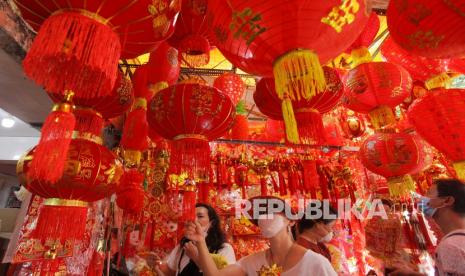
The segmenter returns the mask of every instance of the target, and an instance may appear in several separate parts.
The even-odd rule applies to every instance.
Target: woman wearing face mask
[[[324,244],[330,242],[333,237],[333,228],[336,222],[336,217],[337,213],[335,209],[328,205],[327,206],[328,212],[324,212],[325,204],[320,204],[318,208],[315,202],[311,202],[307,209],[311,208],[311,210],[319,210],[318,214],[319,213],[324,214],[328,213],[330,216],[327,217],[321,216],[311,219],[305,216],[297,223],[298,237],[296,242],[300,245],[306,248],[324,256],[331,262],[331,257],[330,252]]]
[[[199,227],[199,233],[203,238],[208,252],[220,255],[229,264],[235,263],[236,260],[233,248],[229,243],[226,243],[225,235],[221,228],[220,219],[215,210],[210,205],[199,203],[196,206],[196,223]],[[181,240],[181,244],[176,246],[168,256],[165,263],[156,268],[158,274],[169,276],[173,275],[186,276],[190,276],[203,275],[199,267],[199,256],[197,247],[186,237]]]
[[[316,275],[323,276],[336,274],[328,260],[320,255],[306,249],[293,241],[289,228],[295,223],[287,218],[290,212],[289,206],[280,199],[273,197],[259,197],[250,199],[251,207],[251,217],[255,219],[250,220],[259,227],[263,236],[268,239],[270,248],[245,257],[240,260],[235,264],[220,270],[216,267],[212,259],[208,253],[208,247],[201,233],[201,227],[199,223],[192,223],[187,226],[186,233],[188,238],[194,241],[198,249],[201,268],[206,276],[227,276],[280,275],[284,276],[305,275]],[[268,204],[274,204],[279,200],[281,205],[286,207],[287,212],[271,210],[262,206],[271,206]],[[259,216],[253,216],[254,213]]]

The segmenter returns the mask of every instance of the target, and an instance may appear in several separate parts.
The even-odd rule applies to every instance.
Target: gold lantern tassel
[[[408,196],[410,192],[415,191],[415,183],[412,177],[408,174],[402,176],[394,177],[388,179],[388,184],[390,195],[391,197],[396,198]]]
[[[369,51],[366,47],[360,47],[362,48],[358,48],[351,51],[351,55],[352,61],[351,67],[354,68],[359,65],[363,63],[371,62],[372,61],[372,57],[370,52]]]
[[[425,87],[429,90],[442,87],[447,88],[450,86],[452,79],[446,72],[442,73],[425,81]]]
[[[465,161],[458,161],[453,163],[453,166],[456,172],[458,178],[462,180],[465,180]]]
[[[388,125],[395,124],[396,122],[395,116],[391,108],[387,106],[382,105],[378,107],[369,112],[369,116],[374,129],[378,130]]]
[[[297,144],[300,142],[299,135],[297,127],[297,124],[294,113],[291,99],[286,95],[282,102],[282,109],[285,126],[286,135],[289,142]]]

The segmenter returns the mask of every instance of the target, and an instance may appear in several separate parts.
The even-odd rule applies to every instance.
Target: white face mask
[[[283,229],[287,226],[285,222],[284,217],[280,215],[272,215],[272,219],[270,215],[264,214],[265,215],[260,215],[258,219],[258,225],[261,231],[262,235],[266,238],[271,238],[275,236]]]
[[[325,236],[320,239],[320,242],[324,242],[326,243],[330,242],[333,238],[334,236],[333,232],[329,232],[329,233],[325,235]]]

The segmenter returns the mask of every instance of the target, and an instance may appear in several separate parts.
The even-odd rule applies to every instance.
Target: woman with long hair
[[[205,241],[206,250],[207,250],[209,254],[219,254],[229,265],[236,262],[234,251],[231,245],[226,242],[226,237],[221,227],[221,222],[219,217],[214,208],[207,204],[201,203],[196,203],[196,224],[199,228],[199,233]],[[178,276],[190,276],[203,275],[199,267],[199,254],[197,248],[189,238],[184,236],[179,245],[176,246],[168,256],[165,263],[163,263],[156,269],[158,274],[169,276],[175,275]]]

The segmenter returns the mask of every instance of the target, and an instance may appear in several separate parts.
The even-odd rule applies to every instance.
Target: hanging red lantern
[[[233,104],[234,105],[238,105],[237,104],[242,97],[246,89],[246,85],[240,76],[236,74],[232,73],[224,73],[216,78],[212,86],[218,89],[225,94],[229,96]]]
[[[289,141],[293,143],[300,143],[293,114],[291,100],[303,98],[308,99],[325,90],[325,79],[320,63],[324,63],[333,58],[350,46],[363,29],[368,19],[364,1],[350,0],[339,1],[333,0],[303,2],[296,0],[284,2],[282,1],[236,0],[234,1],[209,1],[207,20],[210,24],[216,45],[227,59],[242,70],[252,74],[267,77],[274,76],[277,95],[283,103],[284,119],[288,128],[293,125],[293,131],[286,131]]]
[[[121,179],[121,182],[117,192],[117,198],[116,202],[119,207],[128,212],[132,214],[139,214],[142,210],[144,206],[144,198],[145,194],[144,190],[142,186],[144,180],[144,176],[139,172],[135,169],[131,169],[126,171]]]
[[[421,0],[414,0],[410,1],[400,0],[394,0],[389,3],[387,11],[387,21],[389,32],[398,45],[415,55],[423,56],[431,58],[445,58],[460,57],[465,54],[465,20],[463,20],[465,8],[465,2],[461,1]]]
[[[465,179],[465,119],[464,113],[465,111],[465,90],[461,89],[436,89],[428,93],[422,98],[414,102],[409,109],[408,114],[408,118],[415,129],[420,136],[454,162],[454,167],[459,178]]]
[[[149,62],[145,65],[148,67],[147,80],[149,90],[155,93],[172,85],[176,83],[179,77],[180,71],[180,64],[178,60],[178,51],[174,48],[170,46],[167,42],[162,42],[158,48],[150,54]]]
[[[249,136],[249,125],[247,116],[247,112],[244,101],[240,101],[236,106],[236,117],[235,117],[233,125],[231,129],[231,137],[232,139],[241,140],[248,140]]]
[[[179,50],[181,59],[190,67],[197,67],[209,64],[210,54],[210,43],[208,37],[208,30],[209,26],[206,19],[207,7],[207,0],[183,0],[181,12],[179,14],[173,36],[169,40],[170,44]]]
[[[80,2],[73,2],[62,0],[43,2],[28,0],[14,0],[23,18],[38,33],[24,61],[24,72],[32,79],[49,91],[60,93],[70,90],[80,97],[91,98],[108,95],[115,84],[118,61],[121,58],[134,58],[153,49],[173,32],[174,18],[179,9],[179,0],[165,0],[155,1],[147,0],[130,3],[121,0],[109,2],[105,2],[93,0]]]
[[[407,196],[408,192],[415,190],[415,185],[412,179],[408,174],[414,171],[419,165],[420,161],[423,158],[419,149],[419,144],[414,136],[404,133],[378,133],[368,137],[360,147],[359,155],[362,163],[367,169],[388,179],[388,185],[392,197]]]
[[[221,137],[231,127],[234,120],[235,114],[234,108],[230,99],[218,90],[212,87],[196,84],[177,84],[161,91],[155,95],[149,106],[147,117],[149,125],[152,128],[165,139],[173,140],[170,165],[170,171],[175,174],[187,173],[189,178],[195,181],[208,179],[210,171],[210,150],[208,141]]]
[[[256,89],[253,95],[254,101],[256,105],[260,112],[269,118],[276,120],[282,121],[283,119],[281,107],[281,102],[275,94],[274,83],[274,78],[261,78],[256,84]]]
[[[445,59],[433,59],[420,56],[412,54],[403,49],[396,44],[391,37],[388,37],[383,43],[381,47],[381,52],[384,57],[390,62],[400,65],[409,72],[413,79],[425,82],[430,79],[447,71],[449,60]]]
[[[369,114],[372,124],[376,130],[395,123],[395,117],[392,108],[403,102],[404,99],[408,97],[412,88],[412,80],[408,72],[400,66],[392,63],[384,62],[371,62],[369,63],[364,63],[349,71],[346,81],[346,89],[343,101],[346,107],[354,111],[366,114]]]

